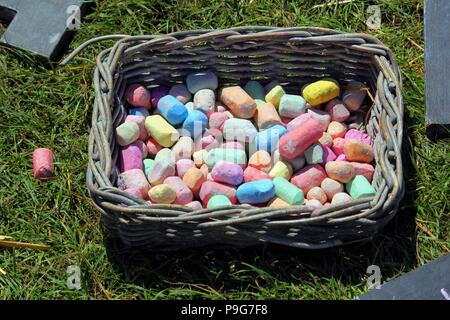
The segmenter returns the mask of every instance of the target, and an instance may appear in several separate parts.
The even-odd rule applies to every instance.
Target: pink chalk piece
[[[337,157],[335,160],[336,161],[348,161],[344,153],[343,153],[338,156]]]
[[[279,151],[281,155],[287,159],[293,159],[304,153],[306,149],[321,138],[323,133],[322,124],[318,121],[314,119],[310,118],[301,125],[293,129],[286,134],[281,137],[279,141]]]
[[[310,189],[314,187],[320,186],[322,182],[327,176],[325,171],[321,165],[317,164],[308,165],[300,170],[291,178],[291,182],[299,188],[306,194],[307,194]]]
[[[174,202],[172,203],[183,205],[185,205],[193,201],[193,194],[191,190],[185,185],[181,178],[177,176],[172,176],[174,177],[169,177],[164,180],[164,184],[167,184],[171,186],[176,192],[176,197]]]
[[[326,106],[325,111],[329,113],[331,117],[331,121],[343,122],[347,120],[350,116],[350,113],[341,100],[337,99],[332,99],[334,100],[329,101]]]
[[[178,177],[183,178],[184,174],[192,167],[195,167],[195,164],[193,160],[189,159],[181,159],[176,162],[176,170]]]
[[[143,150],[142,146],[143,142],[139,140],[125,147],[120,150],[121,172],[127,171],[133,169],[138,169],[143,170]]]
[[[242,183],[244,174],[242,167],[239,165],[231,162],[225,161],[218,161],[214,166],[210,174],[212,179],[217,182],[231,185],[236,186]]]
[[[334,139],[333,140],[333,144],[331,148],[333,152],[334,152],[336,156],[338,156],[342,154],[344,154],[344,147],[345,139],[343,138],[336,138]]]
[[[370,136],[365,133],[364,133],[359,130],[353,129],[351,129],[346,132],[345,137],[346,140],[351,139],[356,139],[361,141],[371,146],[373,146],[373,140]]]
[[[329,113],[324,111],[317,108],[311,108],[313,109],[308,109],[308,113],[311,117],[312,118],[316,120],[320,123],[322,127],[322,131],[325,131],[328,127],[331,121],[331,117]]]
[[[148,192],[150,188],[150,185],[147,180],[143,171],[139,169],[132,169],[127,171],[123,172],[119,175],[118,183],[118,187],[123,190],[134,188],[140,190],[141,194],[144,199],[148,199]]]
[[[136,122],[134,123],[138,124],[139,130],[139,139],[143,141],[144,141],[148,138],[148,134],[144,124],[145,120],[145,117],[143,116],[132,115],[128,115],[125,120],[125,122]]]
[[[248,166],[244,171],[244,182],[248,182],[265,179],[269,179],[272,180],[272,178],[269,174],[262,171],[253,167]]]
[[[196,140],[195,143],[195,150],[199,150],[204,149],[208,151],[212,149],[220,147],[219,146],[219,142],[217,141],[213,135],[209,135]]]
[[[212,136],[217,140],[219,141],[219,142],[223,140],[223,134],[221,130],[213,128],[210,128],[206,129],[203,135],[203,137]]]
[[[144,87],[138,84],[133,84],[129,86],[128,86],[125,93],[125,97],[128,103],[133,106],[136,107],[142,107],[148,109],[152,108],[151,107],[151,99],[150,92]]]
[[[230,118],[224,113],[222,112],[214,112],[210,114],[209,119],[209,127],[211,128],[218,129],[222,131],[224,122]]]
[[[151,103],[154,108],[156,108],[158,103],[159,99],[169,94],[170,88],[166,86],[160,86],[150,90],[151,99]]]
[[[232,204],[236,204],[237,200],[236,199],[236,191],[233,187],[223,184],[212,181],[205,181],[202,185],[199,192],[199,196],[203,204],[207,204],[209,200],[212,196],[220,194],[225,196],[228,197]]]
[[[200,210],[204,208],[203,207],[201,203],[202,202],[197,201],[193,201],[185,205],[188,207],[192,208],[196,210]]]
[[[350,162],[353,166],[355,170],[355,175],[362,175],[370,182],[372,181],[374,173],[374,168],[371,164],[365,163],[354,162]]]
[[[336,160],[337,157],[331,149],[330,147],[326,146],[322,146],[323,152],[323,164],[326,164],[327,162]]]
[[[233,141],[229,142],[224,142],[221,146],[221,148],[226,149],[235,149],[244,150],[245,148],[243,144],[237,141]]]
[[[54,171],[53,154],[51,150],[47,148],[39,148],[35,149],[32,155],[33,169],[34,177],[39,180],[45,180],[49,179],[54,176]]]
[[[140,199],[143,199],[143,196],[140,190],[141,189],[135,188],[128,188],[124,190],[126,192]]]
[[[153,158],[161,149],[162,148],[161,145],[152,138],[149,138],[146,142],[146,144],[148,155],[149,156]]]
[[[288,122],[286,127],[288,131],[292,131],[295,128],[301,126],[307,121],[313,118],[311,116],[309,113],[304,113],[291,120],[292,121]]]

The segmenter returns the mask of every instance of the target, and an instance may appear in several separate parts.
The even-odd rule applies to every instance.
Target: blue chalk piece
[[[245,183],[239,186],[236,192],[236,196],[240,203],[257,204],[265,203],[272,199],[275,195],[275,187],[273,181],[269,179],[263,179],[261,180],[253,181]]]
[[[175,125],[181,124],[185,120],[188,115],[188,111],[184,104],[174,97],[170,95],[163,96],[158,102],[157,107],[161,114],[170,124]]]
[[[278,142],[283,135],[287,133],[287,129],[281,125],[275,125],[267,129],[258,133],[255,137],[255,143],[257,150],[264,150],[271,153],[277,148]]]
[[[188,131],[193,139],[194,139],[203,133],[206,128],[208,124],[208,119],[206,115],[201,111],[197,110],[194,110],[189,113],[184,122],[182,126],[183,129]]]
[[[197,92],[202,89],[207,89],[216,90],[218,86],[218,79],[216,75],[212,72],[207,70],[208,71],[199,71],[195,73],[189,74],[186,79],[186,85],[189,91],[193,94]]]
[[[150,115],[148,110],[144,108],[140,107],[136,108],[132,108],[128,109],[128,115],[140,116],[144,116],[145,118],[149,116]]]

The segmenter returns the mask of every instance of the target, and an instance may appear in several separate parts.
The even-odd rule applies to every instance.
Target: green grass
[[[87,144],[93,93],[91,83],[95,57],[101,49],[113,42],[95,45],[85,51],[71,65],[51,71],[35,65],[26,56],[4,48],[0,49],[0,234],[13,236],[15,240],[51,244],[52,250],[44,252],[25,249],[0,249],[0,267],[7,272],[7,276],[0,276],[0,297],[8,299],[173,299],[196,298],[221,299],[227,298],[282,299],[352,299],[366,290],[366,268],[374,263],[380,266],[384,281],[400,275],[449,252],[450,243],[449,232],[449,142],[430,142],[424,132],[423,3],[418,1],[378,0],[382,14],[382,28],[377,31],[366,30],[367,8],[373,1],[362,1],[314,9],[310,1],[183,1],[128,0],[101,1],[72,42],[71,49],[93,37],[112,33],[137,34],[164,33],[181,30],[205,28],[221,28],[248,25],[291,26],[305,25],[326,27],[353,32],[367,32],[376,36],[393,50],[403,73],[407,129],[404,142],[406,193],[396,218],[370,243],[314,252],[302,251],[273,246],[236,250],[199,249],[167,254],[142,255],[138,252],[124,252],[114,243],[107,241],[105,245],[99,214],[93,207],[85,186],[85,171],[87,164]],[[34,149],[43,146],[53,148],[56,160],[56,179],[41,184],[32,178],[31,154]],[[82,272],[82,289],[77,291],[66,289],[66,270],[69,265],[79,265]]]

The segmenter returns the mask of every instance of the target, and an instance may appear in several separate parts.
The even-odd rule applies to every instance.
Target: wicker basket
[[[98,40],[117,39],[115,45],[99,54],[94,75],[95,98],[89,144],[89,163],[87,173],[87,185],[94,204],[103,215],[105,225],[112,235],[119,237],[125,245],[154,250],[167,250],[209,245],[242,247],[263,243],[275,243],[299,248],[320,249],[370,239],[394,216],[404,192],[401,152],[403,129],[403,104],[401,74],[391,50],[378,40],[368,34],[344,33],[330,29],[305,27],[295,28],[241,27],[222,30],[199,30],[160,35],[134,37],[121,35],[96,38],[83,45],[63,62],[64,65],[85,46]],[[200,69],[210,69],[218,75],[222,85],[244,85],[250,78],[266,82],[276,79],[290,92],[298,92],[304,84],[326,77],[333,78],[344,84],[351,79],[367,83],[370,94],[359,127],[374,138],[375,170],[372,184],[377,191],[376,196],[318,210],[307,206],[294,206],[287,208],[259,208],[240,205],[194,211],[187,207],[176,205],[152,205],[116,188],[119,171],[119,149],[114,136],[114,129],[125,119],[124,93],[126,85],[139,82],[150,88],[163,84],[167,85],[183,82],[187,74]]]

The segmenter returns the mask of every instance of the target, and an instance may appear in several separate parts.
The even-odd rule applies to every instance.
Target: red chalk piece
[[[312,118],[307,120],[300,126],[296,127],[283,136],[279,141],[279,151],[282,156],[288,159],[293,159],[302,154],[303,154],[306,149],[321,138],[323,133],[322,124],[318,121]]]
[[[35,178],[41,180],[46,180],[54,176],[54,171],[53,154],[51,150],[46,148],[37,148],[33,153],[32,160],[33,158],[33,170]]]

